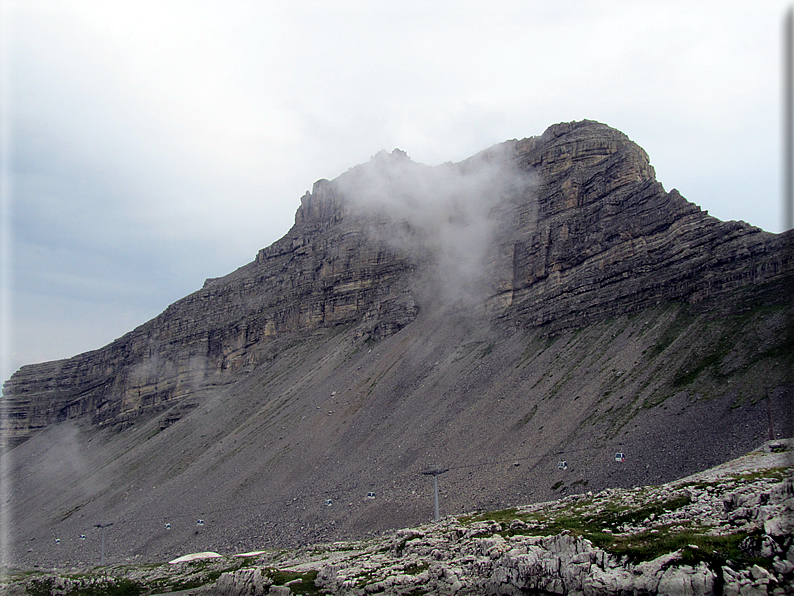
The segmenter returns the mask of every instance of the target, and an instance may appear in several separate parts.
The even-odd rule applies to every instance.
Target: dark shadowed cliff
[[[770,434],[792,436],[792,233],[775,235],[741,222],[721,222],[657,181],[646,153],[618,130],[586,121],[553,125],[542,136],[497,145],[461,163],[430,168],[411,161],[403,152],[381,153],[332,181],[321,180],[302,198],[293,228],[248,264],[170,306],[162,314],[105,347],[65,360],[23,367],[4,384],[4,435],[11,446],[13,556],[18,562],[84,560],[97,556],[96,523],[112,521],[113,556],[159,558],[190,550],[232,550],[352,536],[425,520],[432,512],[431,481],[420,472],[433,462],[451,468],[442,478],[444,508],[451,512],[525,502],[577,491],[671,480],[745,453]]]

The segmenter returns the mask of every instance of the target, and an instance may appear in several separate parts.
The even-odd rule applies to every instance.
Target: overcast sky
[[[200,288],[205,278],[223,275],[246,263],[290,228],[301,195],[319,178],[333,178],[382,149],[402,148],[414,160],[430,165],[461,160],[495,143],[539,134],[555,122],[594,119],[620,129],[647,151],[660,181],[719,218],[743,220],[773,232],[781,232],[780,93],[782,19],[787,1],[566,1],[499,0],[221,1],[1,1],[2,186],[3,380],[23,364],[68,357],[104,345],[158,314],[169,304]]]

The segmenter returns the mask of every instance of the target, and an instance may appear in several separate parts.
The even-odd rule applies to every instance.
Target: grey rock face
[[[584,319],[631,311],[662,301],[674,300],[695,303],[745,287],[763,283],[792,270],[791,255],[786,253],[784,239],[740,222],[720,222],[684,199],[676,190],[667,193],[656,179],[645,152],[619,132],[594,123],[571,123],[552,126],[540,137],[517,142],[515,148],[519,161],[539,173],[540,185],[537,192],[537,225],[518,228],[510,241],[515,264],[506,301],[515,305],[513,311],[530,324],[565,323],[580,327]]]
[[[348,539],[420,523],[429,516],[425,468],[434,462],[452,468],[442,479],[441,508],[445,512],[492,509],[613,487],[659,484],[736,457],[768,436],[791,436],[792,304],[783,289],[792,281],[790,235],[773,235],[742,223],[718,221],[655,181],[646,154],[623,134],[595,122],[555,125],[539,137],[503,143],[463,162],[429,169],[398,152],[384,153],[330,181],[320,181],[302,198],[292,230],[246,265],[170,306],[165,312],[106,347],[70,359],[21,368],[5,385],[3,432],[14,444],[8,471],[12,484],[10,538],[14,563],[26,565],[92,561],[101,555],[95,524],[110,521],[108,557],[170,560],[185,551],[249,549]],[[773,541],[791,531],[788,521],[736,488],[726,520],[734,527],[761,523]],[[767,541],[747,545],[752,549],[794,563]]]
[[[218,596],[261,596],[265,594],[271,593],[271,587],[272,583],[266,575],[263,576],[262,572],[258,569],[243,569],[232,572],[222,573],[216,582],[214,588],[214,593]]]
[[[418,308],[406,284],[411,264],[385,246],[369,241],[365,226],[351,217],[339,222],[318,218],[335,204],[332,191],[322,182],[315,184],[314,194],[304,197],[293,228],[283,239],[258,254],[257,260],[224,278],[207,281],[202,289],[171,305],[159,316],[103,348],[70,359],[23,367],[4,386],[4,398],[8,401],[10,413],[3,431],[13,444],[46,425],[69,418],[90,417],[95,424],[122,425],[139,414],[168,407],[202,389],[233,382],[236,373],[250,371],[286,345],[293,344],[317,328],[364,322],[366,331],[373,339],[390,334],[412,321]]]
[[[202,289],[171,305],[160,315],[103,348],[64,360],[23,367],[3,385],[8,416],[1,431],[14,445],[54,421],[87,416],[96,424],[124,426],[140,414],[169,407],[181,399],[189,411],[200,391],[232,382],[314,331],[353,324],[361,335],[381,339],[412,323],[420,309],[433,307],[434,299],[448,291],[480,287],[474,295],[491,319],[510,325],[548,329],[580,328],[591,322],[672,301],[697,303],[720,298],[719,308],[730,308],[740,298],[765,291],[791,277],[792,259],[784,236],[770,234],[743,223],[717,221],[683,198],[677,191],[664,192],[644,151],[619,132],[599,123],[585,121],[554,125],[540,136],[504,143],[455,166],[428,168],[412,163],[403,153],[383,154],[332,181],[320,180],[301,200],[293,228],[280,240],[259,252],[255,261],[224,277],[207,281]],[[428,218],[412,219],[392,195],[409,194],[426,185],[433,196],[446,194],[439,225],[427,225]],[[451,230],[458,254],[438,244]],[[382,184],[381,203],[363,200]],[[463,269],[458,256],[467,252],[478,256]],[[487,243],[480,255],[471,238]]]

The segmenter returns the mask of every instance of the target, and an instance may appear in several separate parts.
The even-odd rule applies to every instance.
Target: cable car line
[[[322,499],[326,506],[330,506],[335,502],[350,502],[354,500],[373,500],[378,495],[390,496],[394,493],[407,491],[412,486],[425,486],[417,480],[418,475],[426,473],[426,468],[419,472],[407,472],[379,482],[342,482],[332,488],[307,492],[302,490],[298,496],[288,496],[212,509],[195,509],[191,512],[179,513],[158,516],[150,519],[164,525],[165,530],[171,530],[171,521],[187,518],[199,519],[198,525],[203,526],[205,521],[212,516],[249,509],[261,508],[270,505],[280,505],[286,507],[294,504],[303,506],[305,503]],[[596,452],[604,449],[581,448],[583,449],[572,449],[539,455],[530,455],[506,459],[445,467],[444,471],[451,471],[476,468],[490,468],[500,465],[533,460],[538,462],[547,459],[555,459],[557,455],[587,451]],[[139,518],[126,516],[117,519],[116,523],[139,522]],[[614,461],[625,462],[625,452],[614,452]],[[568,469],[568,462],[560,460],[556,463],[559,470]],[[401,487],[401,490],[395,490],[395,485]]]

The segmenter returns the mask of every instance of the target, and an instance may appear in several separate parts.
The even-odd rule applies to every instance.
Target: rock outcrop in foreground
[[[398,595],[419,594],[497,595],[544,594],[592,596],[656,595],[675,596],[750,596],[794,594],[794,472],[792,454],[793,441],[771,441],[745,457],[666,485],[606,490],[508,510],[444,518],[440,522],[398,531],[364,541],[316,545],[289,551],[259,551],[223,557],[213,552],[185,556],[159,567],[116,567],[69,575],[45,574],[18,576],[4,586],[6,593],[97,594],[123,589],[128,593],[149,594],[188,588],[185,594],[211,594],[219,596],[260,596],[268,594]]]

